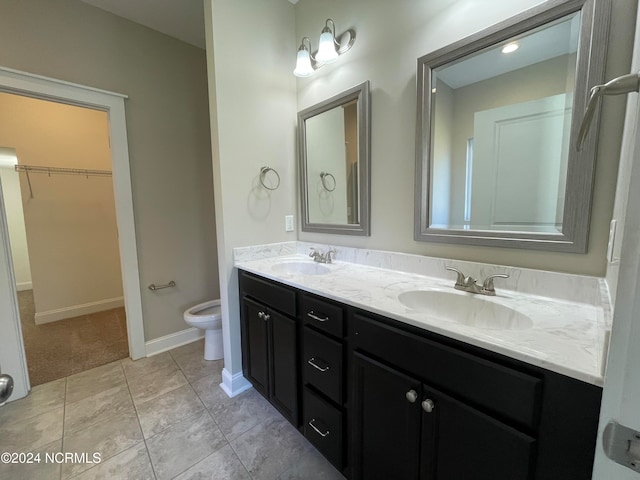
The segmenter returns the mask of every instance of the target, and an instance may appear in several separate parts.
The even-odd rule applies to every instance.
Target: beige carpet
[[[118,360],[129,356],[125,313],[124,307],[40,325],[34,323],[35,310],[32,290],[18,292],[18,297],[23,335],[31,387],[41,384]]]

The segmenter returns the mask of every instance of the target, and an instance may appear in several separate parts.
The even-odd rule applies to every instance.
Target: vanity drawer
[[[341,412],[307,388],[304,388],[303,405],[303,432],[305,436],[338,470],[342,470],[343,466],[343,439],[342,416]]]
[[[312,325],[316,328],[339,338],[343,338],[343,309],[339,306],[309,295],[302,295],[301,302],[301,308],[300,313],[305,324]]]
[[[318,390],[332,400],[339,404],[342,404],[342,344],[333,340],[322,334],[308,327],[304,327],[303,340],[303,373],[305,383],[311,384]]]
[[[536,430],[539,420],[542,386],[542,380],[534,376],[428,339],[359,314],[354,314],[353,330],[354,348],[364,351],[381,358],[428,383],[471,405],[490,413],[496,417],[514,421],[521,425]]]
[[[295,291],[286,287],[252,275],[240,270],[239,275],[240,289],[244,294],[262,302],[275,309],[294,317],[296,316],[296,296]]]

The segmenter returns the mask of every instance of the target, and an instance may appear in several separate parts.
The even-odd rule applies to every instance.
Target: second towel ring
[[[280,183],[280,177],[277,171],[274,169],[268,166],[263,166],[260,170],[260,182],[265,189],[270,190],[275,190],[279,187]],[[276,187],[270,187],[265,184],[265,180],[266,174],[270,171],[271,171],[275,174],[277,178],[277,182],[275,186]]]
[[[321,181],[324,189],[330,192],[334,191],[337,185],[336,179],[335,178],[331,173],[325,172],[324,171],[320,173]],[[333,181],[333,187],[329,188],[327,185],[326,177],[330,177]]]

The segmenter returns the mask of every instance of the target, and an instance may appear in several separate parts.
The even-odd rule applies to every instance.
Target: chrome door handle
[[[329,370],[330,369],[330,365],[327,364],[327,366],[323,368],[324,367],[321,367],[315,363],[315,357],[311,357],[307,362],[307,363],[315,368],[321,372],[325,372]]]
[[[0,406],[3,406],[7,401],[11,395],[13,391],[14,386],[14,382],[11,376],[7,374],[0,374]]]
[[[329,317],[325,316],[326,317],[320,317],[315,314],[314,311],[311,311],[307,313],[307,316],[317,321],[321,322],[325,322],[329,320]]]
[[[319,430],[314,424],[314,423],[316,420],[314,417],[312,420],[308,422],[308,425],[317,433],[323,438],[329,435],[330,431],[328,430],[324,433]]]

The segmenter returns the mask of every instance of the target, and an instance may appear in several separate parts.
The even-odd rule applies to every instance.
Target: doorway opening
[[[48,100],[61,104],[84,107],[106,113],[108,120],[113,192],[115,205],[122,286],[126,316],[129,355],[134,360],[146,356],[137,250],[125,114],[125,95],[106,91],[6,68],[0,66],[0,92],[15,94],[37,99]],[[0,329],[7,334],[0,336],[0,362],[3,372],[13,376],[15,383],[12,399],[16,400],[25,396],[30,388],[26,359],[18,309],[15,275],[13,269],[3,202],[0,197],[0,222],[3,254],[0,263],[0,281],[5,287],[0,292]]]
[[[0,168],[23,338],[31,386],[35,386],[129,356],[113,188],[108,115],[105,111],[13,94],[0,92],[0,154],[3,160]]]

